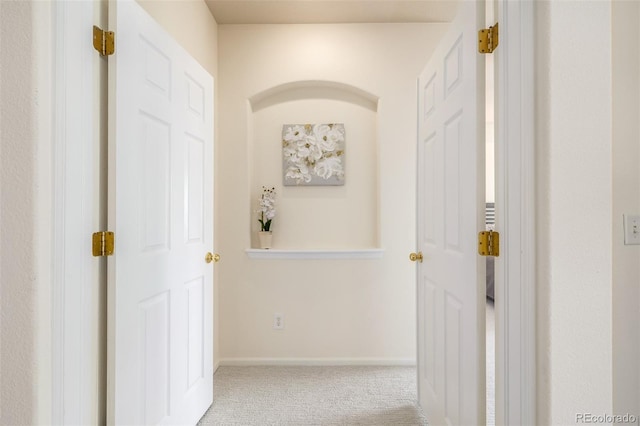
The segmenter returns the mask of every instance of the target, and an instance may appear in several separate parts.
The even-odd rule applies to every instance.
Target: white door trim
[[[496,229],[502,232],[501,255],[496,261],[496,403],[496,425],[536,425],[536,371],[535,214],[534,85],[534,2],[498,0],[498,20],[500,27],[500,44],[495,52],[496,88]]]
[[[77,2],[55,1],[51,10],[55,36],[51,43],[54,52],[52,70],[53,97],[52,101],[53,145],[52,256],[52,409],[51,418],[53,424],[92,424],[98,422],[99,388],[99,340],[96,308],[99,298],[97,271],[98,262],[91,257],[91,239],[97,208],[97,176],[93,164],[97,161],[94,131],[94,69],[91,31],[94,9],[94,2]]]

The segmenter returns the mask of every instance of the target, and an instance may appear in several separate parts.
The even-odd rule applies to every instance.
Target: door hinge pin
[[[92,253],[94,257],[111,256],[114,252],[114,232],[106,231],[101,231],[93,234],[92,239]]]
[[[491,53],[496,49],[499,43],[499,37],[498,22],[495,25],[488,28],[479,30],[478,34],[479,46],[479,52],[484,54]]]
[[[113,31],[106,31],[94,25],[93,28],[93,45],[95,49],[99,52],[101,56],[108,56],[114,54],[115,48],[115,35]]]

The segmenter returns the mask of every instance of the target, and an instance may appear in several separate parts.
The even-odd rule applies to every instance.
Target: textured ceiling
[[[212,14],[218,24],[298,24],[321,23],[373,23],[450,22],[456,14],[457,0],[419,0],[413,1],[391,0],[372,0],[364,1],[342,0],[287,0],[283,1],[261,0],[205,0]]]

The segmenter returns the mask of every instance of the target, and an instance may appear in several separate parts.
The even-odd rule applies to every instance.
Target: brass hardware
[[[97,257],[104,256],[111,256],[114,252],[114,233],[109,231],[95,232],[92,237],[92,252],[93,256]]]
[[[216,253],[217,254],[212,254],[211,252],[207,252],[206,256],[205,254],[205,259],[206,263],[210,263],[214,262],[216,263],[220,261],[220,255]]]
[[[410,260],[414,262],[417,261],[421,263],[423,262],[423,256],[422,252],[419,252],[415,253],[410,253],[409,258]]]
[[[500,252],[499,250],[500,246],[499,245],[500,237],[498,232],[494,231],[484,231],[479,233],[478,238],[478,253],[482,256],[487,256],[498,257]]]
[[[499,43],[499,37],[498,22],[495,25],[486,29],[479,30],[478,34],[479,46],[479,53],[492,53],[497,47]]]
[[[108,56],[114,54],[115,48],[115,35],[113,31],[105,31],[100,28],[96,26],[93,26],[93,45],[95,49],[99,52],[101,56]]]

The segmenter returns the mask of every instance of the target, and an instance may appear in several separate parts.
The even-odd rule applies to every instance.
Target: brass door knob
[[[210,263],[215,262],[215,263],[219,262],[220,258],[220,255],[216,253],[217,254],[212,254],[211,252],[207,252],[206,256],[205,254],[205,259],[206,263]]]
[[[416,253],[410,253],[409,258],[410,260],[414,262],[418,261],[418,262],[422,263],[423,259],[423,255],[422,252],[418,252]]]

